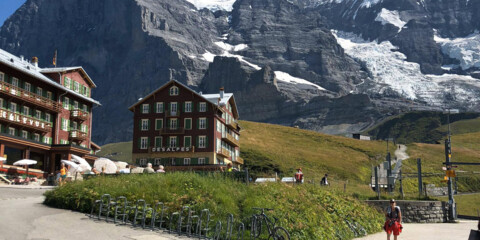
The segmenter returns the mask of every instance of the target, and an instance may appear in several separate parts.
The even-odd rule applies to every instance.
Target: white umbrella
[[[33,165],[37,164],[37,161],[29,159],[24,159],[17,161],[13,163],[13,165],[26,166],[27,166],[26,169],[26,175],[28,178],[28,172],[29,170],[28,165]]]
[[[22,166],[29,165],[33,165],[37,164],[37,161],[28,159],[24,159],[17,161],[12,164],[15,165]]]
[[[103,167],[105,167],[105,173],[116,173],[117,169],[117,167],[114,162],[109,159],[105,158],[99,158],[95,160],[94,167],[95,168],[99,171],[101,172]]]
[[[0,161],[6,161],[6,158],[4,157],[0,157]]]
[[[91,171],[92,168],[91,167],[87,161],[85,159],[73,154],[72,155],[72,161],[78,163],[78,164],[81,168],[80,172],[81,171],[87,171],[85,170]]]
[[[114,162],[118,170],[119,169],[125,169],[128,164],[128,163],[121,161],[116,161],[118,162]]]
[[[60,161],[66,165],[71,167],[70,169],[78,170],[80,167],[80,166],[72,161],[66,160],[62,160]]]

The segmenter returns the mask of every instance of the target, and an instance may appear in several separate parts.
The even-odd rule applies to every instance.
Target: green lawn
[[[458,214],[472,216],[478,216],[476,211],[480,211],[480,193],[476,193],[478,194],[458,195],[454,196],[455,201],[457,204],[457,208]],[[446,201],[448,201],[448,197],[440,197],[439,200]]]
[[[103,146],[102,147],[101,151],[97,153],[98,156],[105,157],[118,161],[131,162],[132,158],[132,143],[131,141],[129,142],[123,142],[107,144]]]

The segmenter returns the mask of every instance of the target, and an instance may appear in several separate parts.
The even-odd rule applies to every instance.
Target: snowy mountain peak
[[[212,11],[223,10],[228,11],[232,11],[235,0],[186,0],[189,2],[193,4],[197,9],[201,9],[206,8]]]

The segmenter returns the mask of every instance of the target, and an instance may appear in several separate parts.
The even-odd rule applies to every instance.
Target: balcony
[[[235,160],[235,162],[243,165],[244,163],[244,159],[240,157],[237,156]]]
[[[232,129],[237,130],[238,128],[238,124],[236,122],[232,121],[229,123],[227,123],[227,127],[231,128]]]
[[[237,147],[241,146],[239,144],[239,142],[235,137],[230,134],[224,134],[224,136],[222,136],[222,140],[223,140],[232,145]]]
[[[229,158],[231,155],[229,151],[222,147],[220,151],[217,152],[217,154],[226,158]]]
[[[56,102],[36,94],[30,92],[18,87],[16,87],[8,83],[4,82],[0,82],[0,93],[2,93],[11,97],[21,100],[25,102],[31,103],[39,107],[45,108],[45,109],[56,112],[60,112],[61,110],[61,105]]]
[[[52,127],[50,123],[34,118],[23,115],[24,114],[15,113],[5,109],[0,109],[0,120],[1,122],[5,122],[7,126],[11,124],[16,126],[20,128],[25,128],[40,132],[47,133],[52,131]]]
[[[82,132],[79,130],[72,130],[69,135],[69,139],[72,141],[74,141],[81,142],[86,140],[87,138],[87,133]]]
[[[164,128],[159,130],[160,134],[160,135],[175,134],[183,134],[185,133],[185,129],[183,128],[178,128],[174,129]]]
[[[181,114],[180,113],[179,111],[174,112],[172,111],[167,111],[166,112],[165,111],[166,117],[177,117]]]
[[[72,110],[71,113],[71,118],[74,119],[78,120],[82,122],[86,120],[87,120],[88,116],[88,112],[87,112],[80,110],[76,109],[78,110]]]

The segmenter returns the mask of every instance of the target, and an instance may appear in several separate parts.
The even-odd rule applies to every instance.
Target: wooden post
[[[418,158],[417,159],[418,180],[419,196],[420,198],[422,195],[423,191],[422,174],[421,164],[421,160],[422,159]]]
[[[4,152],[5,146],[4,144],[0,144],[0,157],[4,157]],[[0,168],[3,168],[4,161],[0,161]]]

